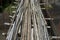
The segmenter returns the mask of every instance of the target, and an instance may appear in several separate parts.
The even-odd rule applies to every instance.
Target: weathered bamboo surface
[[[17,11],[19,11],[19,13],[17,15],[15,22],[14,22],[15,24],[14,24],[15,26],[14,26],[15,28],[13,28],[14,30],[12,30],[14,32],[12,33],[11,39],[9,39],[10,36],[9,35],[7,36],[7,40],[49,40],[49,39],[47,39],[48,37],[45,36],[47,34],[47,36],[48,36],[48,33],[44,33],[47,32],[46,28],[45,28],[45,20],[44,20],[44,17],[42,13],[42,12],[40,7],[40,5],[38,0],[21,0],[18,8]],[[44,29],[43,28],[44,27]],[[44,30],[45,29],[45,30]],[[10,31],[9,32],[10,32]]]

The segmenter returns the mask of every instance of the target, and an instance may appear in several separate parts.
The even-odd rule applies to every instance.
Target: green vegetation
[[[8,15],[12,15],[12,11],[13,11],[17,10],[15,8],[11,8],[11,7],[16,5],[11,4],[9,5],[9,6],[4,9],[4,11],[6,11],[10,14]]]
[[[4,9],[4,11],[7,11],[10,15],[11,11],[11,5],[12,7],[11,3],[9,6]]]
[[[45,5],[45,8],[48,9],[52,9],[53,8],[52,5]]]
[[[0,6],[3,6],[1,7],[0,8],[0,12],[2,12],[7,8],[8,9],[10,5],[11,7],[11,3],[12,4],[14,0],[2,0],[2,4]]]
[[[16,8],[12,8],[13,5],[14,7],[17,6],[17,5],[13,3],[14,1],[10,3],[8,3],[8,2],[4,4],[0,10],[1,10],[1,12],[6,12],[10,15],[14,15],[12,13],[12,11],[16,11]],[[3,10],[4,11],[2,11],[2,10]]]

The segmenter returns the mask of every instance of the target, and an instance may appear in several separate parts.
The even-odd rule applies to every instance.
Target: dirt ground
[[[4,22],[10,22],[9,15],[7,12],[8,11],[3,11],[5,12],[0,13],[0,40],[5,40],[6,38],[6,36],[3,36],[2,33],[7,33],[9,28],[9,26],[5,25],[4,26]]]
[[[49,10],[50,13],[49,13],[52,18],[54,18],[53,22],[54,24],[53,28],[55,28],[55,34],[58,36],[60,36],[60,6],[54,5],[53,3],[53,9]]]

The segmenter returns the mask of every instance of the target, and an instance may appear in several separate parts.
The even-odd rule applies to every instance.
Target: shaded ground
[[[54,5],[53,3],[53,9],[49,10],[49,13],[52,18],[54,18],[53,22],[54,24],[53,28],[55,28],[55,34],[59,36],[60,36],[60,6],[58,5]]]
[[[4,10],[4,11],[0,13],[0,40],[5,40],[6,38],[6,36],[3,36],[2,33],[7,33],[7,32],[9,28],[9,26],[3,24],[6,22],[10,23],[9,14],[7,10]]]
[[[7,33],[10,26],[4,25],[5,22],[10,23],[11,23],[11,19],[10,21],[9,15],[12,15],[11,12],[16,9],[11,9],[11,6],[15,6],[13,3],[14,0],[11,0],[7,1],[9,0],[6,1],[4,0],[2,7],[1,9],[0,7],[0,40],[5,40],[6,38],[6,36],[3,36],[2,33]]]

